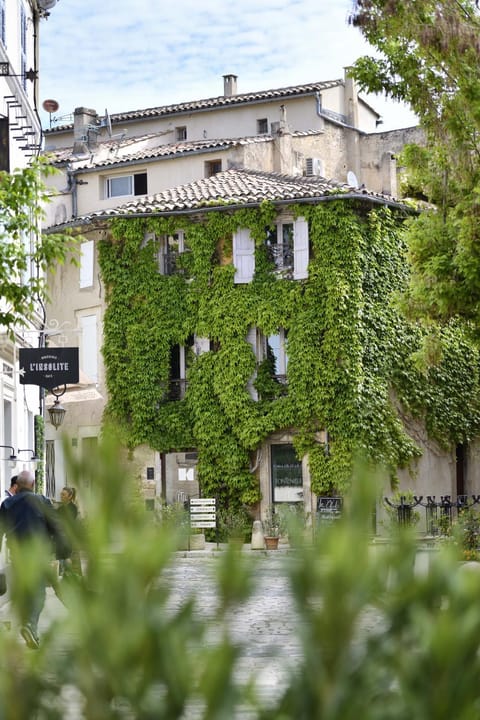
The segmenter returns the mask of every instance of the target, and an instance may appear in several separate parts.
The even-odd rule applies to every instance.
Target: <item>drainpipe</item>
[[[74,171],[67,169],[68,189],[71,193],[72,197],[72,217],[75,218],[77,217],[78,208],[77,187],[77,183]]]
[[[75,171],[68,167],[67,172],[67,188],[70,193],[71,191],[72,199],[72,217],[75,218],[78,216],[78,191],[77,189],[79,185],[85,185],[89,182],[82,180],[78,180]]]

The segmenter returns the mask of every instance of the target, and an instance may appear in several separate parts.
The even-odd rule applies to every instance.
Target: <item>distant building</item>
[[[225,77],[224,94],[215,98],[99,117],[94,110],[76,108],[71,123],[46,131],[46,145],[54,163],[63,173],[54,180],[58,193],[49,211],[49,227],[71,227],[82,234],[80,266],[64,265],[51,279],[51,303],[47,314],[72,330],[69,345],[78,339],[83,382],[65,393],[67,411],[64,426],[76,447],[85,450],[97,439],[114,370],[110,360],[105,365],[101,353],[105,316],[109,311],[108,294],[116,290],[101,276],[98,254],[99,243],[111,240],[111,221],[117,218],[148,223],[150,219],[169,220],[172,229],[165,233],[147,229],[138,247],[154,248],[160,285],[176,277],[187,297],[192,276],[182,264],[196,257],[181,223],[205,225],[211,212],[234,218],[238,210],[260,211],[265,200],[276,208],[272,225],[260,242],[251,228],[233,225],[231,234],[217,238],[211,273],[233,271],[230,290],[240,298],[258,278],[263,256],[270,290],[286,282],[294,294],[301,285],[308,289],[311,246],[309,218],[316,207],[339,199],[346,205],[368,213],[383,206],[404,215],[399,196],[396,155],[407,142],[422,141],[419,128],[378,133],[379,115],[359,97],[349,78],[260,92],[236,94],[237,77],[230,75]],[[294,450],[295,428],[276,426],[254,448],[250,448],[247,467],[262,493],[261,513],[270,502],[302,502],[309,513],[315,510],[316,494],[311,488],[309,457],[298,458]],[[199,494],[197,471],[202,462],[195,445],[156,450],[153,439],[135,450],[135,466],[147,499],[164,498],[170,502]],[[258,309],[258,320],[245,328],[244,342],[251,348],[252,374],[239,379],[238,396],[253,413],[260,398],[255,379],[261,367],[270,366],[272,401],[296,392],[287,377],[296,370],[287,350],[289,328],[270,328]],[[185,326],[192,326],[191,336],[169,341],[169,382],[156,389],[158,408],[182,403],[188,392],[188,371],[195,359],[222,349],[217,337],[203,334],[208,318],[185,316]],[[456,494],[457,480],[451,454],[437,447],[413,421],[408,428],[424,452],[416,465],[417,479],[399,473],[405,483],[415,482],[418,493]],[[63,460],[54,429],[47,427],[48,471],[59,487],[63,484]],[[317,442],[328,451],[329,427],[322,425],[315,429]],[[463,479],[465,488],[475,491],[473,480]],[[164,321],[152,319],[150,328],[153,332]],[[284,484],[281,477],[287,466],[292,471]],[[125,344],[124,362],[132,361]],[[165,363],[165,346],[158,357]],[[435,474],[435,488],[428,485]],[[128,422],[139,422],[133,414]]]

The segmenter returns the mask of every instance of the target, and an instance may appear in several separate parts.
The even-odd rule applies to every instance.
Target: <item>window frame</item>
[[[308,278],[308,267],[310,251],[309,230],[308,221],[303,217],[294,218],[286,215],[277,218],[274,228],[266,228],[265,244],[270,261],[275,265],[275,271],[287,279],[299,280]],[[291,236],[288,242],[285,242],[285,229],[288,225],[292,227]]]
[[[180,142],[188,140],[187,139],[187,126],[185,125],[183,126],[179,126],[175,127],[175,138],[176,142]]]
[[[269,133],[269,131],[268,118],[258,118],[256,121],[257,131],[257,135],[265,135]]]
[[[110,175],[105,177],[105,199],[111,199],[125,197],[134,197],[148,194],[147,175],[147,171],[142,171],[142,172],[123,174]],[[117,181],[124,180],[128,178],[129,184],[128,192],[112,193],[112,185]],[[145,182],[145,192],[136,192],[136,182],[135,178],[144,178]],[[137,182],[141,182],[139,179]]]
[[[6,0],[0,0],[0,39],[4,47],[6,47]]]
[[[269,342],[271,338],[278,337],[278,354],[275,353],[275,359],[278,360],[278,367],[274,368],[279,371],[273,373],[273,378],[286,385],[289,359],[288,352],[288,330],[282,327],[278,328],[278,332],[263,336],[263,357],[265,360],[268,356],[268,346],[273,350],[273,345]]]
[[[185,232],[180,229],[169,235],[162,235],[157,237],[158,246],[157,257],[158,270],[161,275],[171,276],[179,273],[178,264],[178,259],[185,251]],[[178,247],[173,249],[174,243]]]
[[[205,161],[204,166],[204,176],[207,178],[212,177],[217,174],[221,172],[223,168],[221,159],[217,159],[213,160]],[[220,169],[215,169],[218,167]]]
[[[20,52],[21,78],[23,90],[26,90],[27,80],[25,75],[27,67],[27,13],[23,2],[20,6]]]

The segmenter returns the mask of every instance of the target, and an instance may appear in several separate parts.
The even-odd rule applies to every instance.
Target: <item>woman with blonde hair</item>
[[[59,558],[59,575],[64,577],[66,569],[70,569],[78,575],[82,575],[80,556],[79,552],[75,545],[78,545],[78,527],[79,511],[76,502],[76,491],[74,487],[66,486],[61,489],[60,499],[61,503],[57,509],[57,515],[67,535],[71,541],[71,550],[68,557],[64,559]]]

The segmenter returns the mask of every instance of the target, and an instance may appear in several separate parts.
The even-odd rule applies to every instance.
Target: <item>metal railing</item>
[[[434,496],[427,496],[425,500],[420,496],[414,496],[410,501],[404,496],[400,496],[399,500],[394,502],[388,498],[384,498],[387,505],[396,511],[398,523],[402,525],[411,524],[413,520],[413,510],[417,507],[424,507],[426,516],[426,529],[427,535],[438,535],[445,534],[462,512],[466,512],[480,503],[480,495],[458,495],[454,501],[450,495],[444,495],[437,501]]]
[[[270,245],[267,245],[267,256],[270,262],[274,264],[278,270],[289,272],[293,271],[294,261],[294,255],[293,248],[287,244],[274,244]]]

